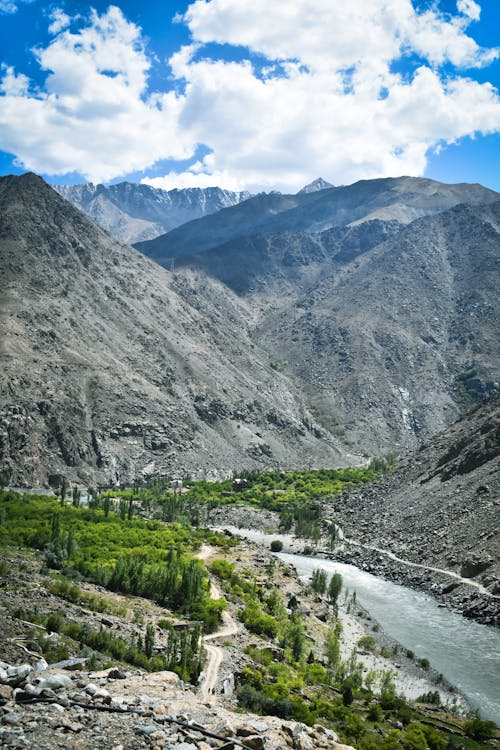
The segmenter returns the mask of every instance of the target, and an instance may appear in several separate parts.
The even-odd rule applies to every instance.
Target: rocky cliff
[[[194,274],[172,275],[126,245],[119,244],[33,174],[0,179],[0,267],[2,282],[0,317],[2,322],[0,400],[1,409],[0,460],[2,478],[11,484],[58,483],[61,475],[83,483],[126,481],[155,472],[207,474],[252,466],[326,464],[347,460],[330,435],[313,420],[290,381],[271,367],[267,355],[249,339],[247,307],[219,283]]]

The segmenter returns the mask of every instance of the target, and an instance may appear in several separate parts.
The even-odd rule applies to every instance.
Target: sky
[[[218,186],[234,190],[295,192],[319,175],[336,186],[370,178],[405,175],[425,176],[445,182],[479,182],[500,192],[500,0],[262,0],[128,1],[87,3],[75,1],[0,0],[0,174],[35,171],[51,183],[112,182],[127,180],[165,188]]]

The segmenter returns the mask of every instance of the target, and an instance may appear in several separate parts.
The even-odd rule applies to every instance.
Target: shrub
[[[48,632],[58,633],[62,630],[64,623],[64,619],[59,613],[55,613],[55,612],[50,614],[47,620],[46,628]]]
[[[464,728],[466,735],[477,740],[486,740],[495,736],[496,730],[496,726],[494,722],[480,719],[478,716],[465,723]]]
[[[283,544],[281,540],[275,539],[276,540],[272,540],[270,544],[270,548],[272,552],[281,552],[283,548]]]

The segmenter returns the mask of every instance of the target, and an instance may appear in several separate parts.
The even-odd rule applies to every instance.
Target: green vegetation
[[[225,602],[210,600],[208,576],[202,562],[190,556],[205,540],[225,547],[229,543],[226,538],[176,523],[166,524],[154,520],[146,521],[104,508],[78,508],[74,504],[62,506],[54,497],[29,495],[21,496],[12,492],[0,491],[0,511],[3,522],[0,528],[0,543],[32,547],[44,551],[47,566],[73,576],[79,576],[117,592],[150,598],[193,619],[202,621],[208,630],[213,629],[220,621]],[[68,598],[81,596],[79,592],[68,587],[61,595]],[[65,584],[54,584],[64,588]]]
[[[49,615],[41,615],[35,612],[16,610],[15,617],[44,626],[48,633],[56,633],[65,638],[56,642],[43,635],[39,637],[38,642],[48,662],[51,663],[68,658],[70,652],[68,647],[71,641],[77,642],[81,647],[85,646],[99,653],[150,671],[170,670],[176,672],[182,679],[196,682],[201,671],[202,642],[200,625],[196,623],[189,627],[176,632],[169,624],[165,629],[167,643],[158,653],[154,654],[154,628],[147,624],[143,640],[139,635],[128,640],[103,627],[94,628],[85,623],[69,621],[60,613],[54,612]]]
[[[89,592],[83,590],[63,576],[62,575],[47,585],[47,590],[54,595],[64,599],[74,604],[78,604],[95,612],[117,615],[122,617],[126,615],[126,607],[118,605],[108,597],[105,597]]]

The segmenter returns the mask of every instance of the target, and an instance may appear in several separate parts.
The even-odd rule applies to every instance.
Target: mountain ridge
[[[194,220],[148,242],[134,243],[139,250],[160,263],[167,262],[171,258],[199,253],[226,243],[258,234],[297,231],[316,233],[337,226],[343,226],[374,219],[409,223],[416,218],[445,210],[459,203],[481,204],[499,200],[499,194],[482,186],[465,184],[449,185],[424,178],[401,177],[359,181],[350,186],[334,187],[308,193],[299,193],[295,195],[262,194],[210,216]]]
[[[106,186],[102,184],[60,185],[52,185],[55,190],[120,240],[129,244],[142,240],[151,239],[188,221],[217,211],[247,199],[251,195],[244,191],[237,192],[224,190],[218,187],[204,188],[188,188],[165,190],[147,185],[128,182],[122,182]]]
[[[199,475],[272,465],[297,465],[303,460],[342,463],[346,455],[331,436],[312,419],[289,379],[271,369],[266,353],[252,345],[247,333],[246,308],[220,285],[192,274],[180,277],[162,269],[131,248],[117,242],[35,176],[0,178],[0,205],[1,269],[4,288],[0,304],[2,331],[0,395],[0,463],[4,481],[24,485],[56,482],[62,474],[72,481],[92,483],[127,481],[154,473],[194,473]]]

